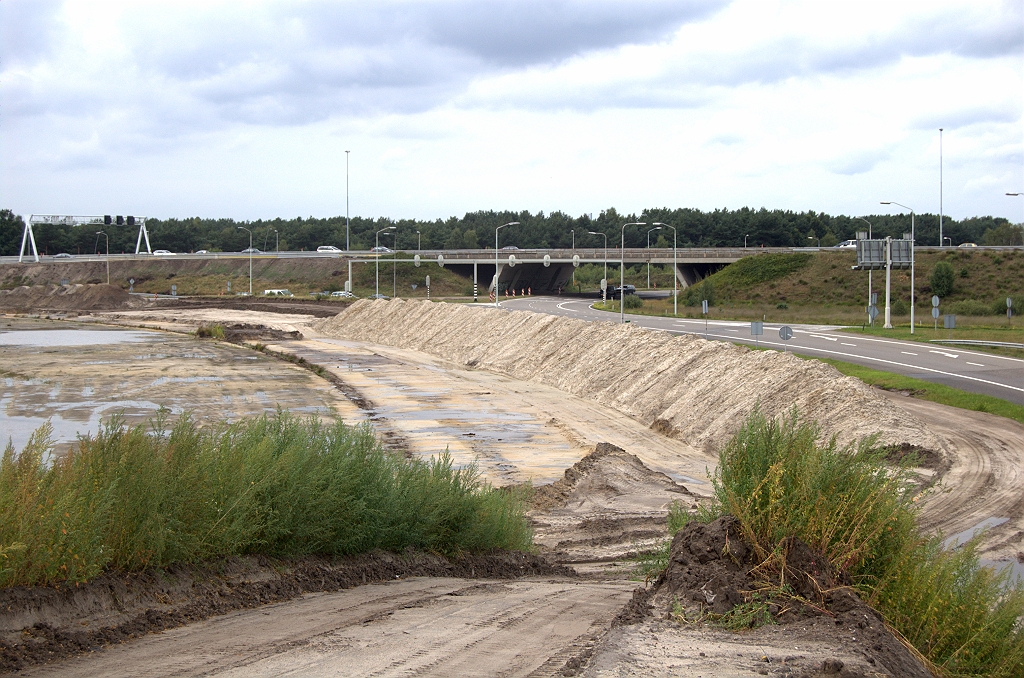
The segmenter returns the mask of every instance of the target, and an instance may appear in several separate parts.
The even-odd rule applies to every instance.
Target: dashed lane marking
[[[942,355],[954,359],[958,358],[959,354],[954,354],[936,350],[929,350],[930,353]]]
[[[966,364],[974,366],[984,367],[985,365],[968,361],[966,361]]]
[[[846,346],[855,347],[858,345],[849,343],[841,342],[841,345]]]
[[[917,356],[918,354],[916,353],[904,351],[901,351],[902,354]]]

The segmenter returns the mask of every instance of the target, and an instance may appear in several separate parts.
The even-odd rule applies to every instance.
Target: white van
[[[279,296],[290,297],[295,296],[287,289],[265,289],[264,292],[264,296]]]
[[[339,253],[342,251],[335,246],[325,245],[317,247],[317,252],[322,253]]]

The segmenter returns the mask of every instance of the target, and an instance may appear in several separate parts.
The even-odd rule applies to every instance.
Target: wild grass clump
[[[524,515],[524,497],[483,485],[474,468],[455,469],[447,453],[429,461],[411,460],[384,451],[367,425],[324,424],[316,418],[300,419],[281,413],[229,424],[201,427],[185,415],[165,434],[161,425],[128,427],[117,417],[106,424],[94,438],[82,438],[76,448],[47,464],[53,449],[48,425],[36,431],[19,455],[9,443],[0,462],[0,586],[83,582],[110,568],[128,570],[249,553],[285,556],[354,554],[376,549],[399,551],[410,546],[448,555],[499,548],[524,550],[531,545],[531,531]]]
[[[213,325],[202,325],[197,328],[194,333],[197,338],[210,338],[218,340],[224,340],[225,335],[223,326],[215,324]]]
[[[1008,575],[980,566],[972,544],[955,551],[943,551],[940,538],[926,538],[916,529],[916,509],[907,465],[893,466],[870,439],[840,449],[834,439],[822,444],[815,424],[799,421],[796,414],[776,422],[755,412],[721,454],[713,485],[721,510],[738,518],[746,537],[766,564],[779,556],[784,539],[795,536],[827,556],[833,564],[847,571],[861,595],[885,616],[888,622],[942,672],[949,676],[969,675],[1024,676],[1024,589]]]

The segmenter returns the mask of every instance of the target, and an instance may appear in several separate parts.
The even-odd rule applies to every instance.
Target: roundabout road
[[[966,391],[998,397],[1018,404],[1024,404],[1024,360],[963,349],[953,346],[904,341],[844,333],[841,327],[821,325],[791,325],[794,337],[786,343],[779,338],[780,323],[764,322],[764,334],[755,343],[765,348],[790,351],[812,357],[831,358],[946,385]],[[503,308],[572,317],[587,321],[619,322],[619,314],[592,309],[590,301],[547,297],[530,297],[500,301]],[[682,334],[705,335],[705,320],[635,315],[626,317],[633,324],[650,329]],[[755,339],[750,333],[750,321],[707,321],[707,338],[754,346]]]

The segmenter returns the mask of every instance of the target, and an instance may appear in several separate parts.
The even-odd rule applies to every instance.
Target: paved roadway
[[[787,343],[779,338],[780,323],[764,322],[764,334],[756,342],[761,346],[778,350],[787,350],[807,356],[831,358],[951,386],[967,391],[993,396],[1024,405],[1024,360],[969,350],[954,346],[895,340],[842,332],[839,326],[809,325],[791,325],[794,337]],[[501,300],[500,305],[505,308],[531,311],[576,318],[588,321],[619,321],[619,314],[590,309],[591,301],[546,297],[532,297],[521,299]],[[705,321],[701,320],[634,315],[626,315],[633,325],[681,334],[705,334]],[[756,343],[750,333],[750,322],[710,320],[707,324],[707,338],[751,345]]]

